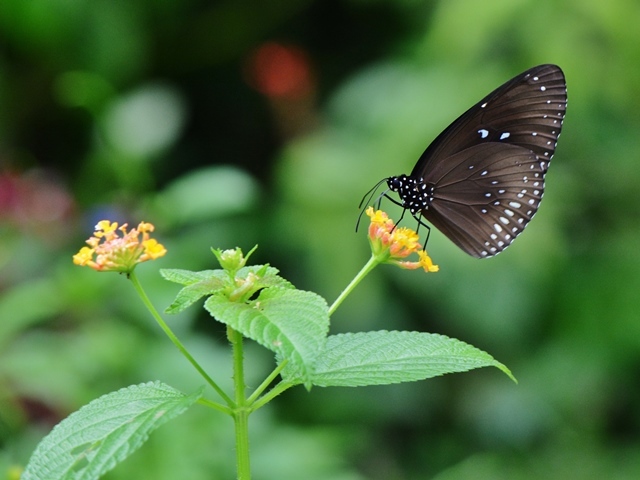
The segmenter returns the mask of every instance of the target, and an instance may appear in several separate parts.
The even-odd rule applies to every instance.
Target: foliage
[[[55,427],[34,452],[33,459],[20,477],[25,480],[38,479],[92,479],[99,478],[136,450],[147,440],[149,433],[157,428],[165,422],[182,413],[201,396],[201,392],[187,396],[166,385],[157,382],[129,387],[98,398],[76,412]]]
[[[145,221],[132,233],[114,223],[101,220],[89,242],[91,253],[85,246],[73,257],[74,263],[102,272],[124,272],[158,324],[178,349],[222,399],[225,405],[201,398],[203,387],[189,396],[159,382],[133,386],[100,397],[62,421],[38,445],[20,478],[26,479],[98,479],[128,457],[146,441],[150,433],[168,420],[185,412],[195,401],[232,417],[235,425],[237,476],[238,480],[249,480],[252,476],[248,435],[249,415],[292,386],[303,384],[310,390],[312,385],[327,386],[356,386],[379,385],[426,379],[435,376],[487,366],[497,366],[513,379],[509,370],[486,353],[457,340],[441,336],[408,332],[372,332],[365,334],[328,336],[329,314],[345,295],[340,297],[330,309],[324,300],[316,294],[296,289],[268,265],[246,266],[247,260],[257,247],[244,256],[241,250],[212,250],[223,269],[198,272],[182,270],[162,270],[166,279],[185,285],[167,311],[177,314],[206,294],[205,308],[214,318],[227,326],[227,334],[232,347],[234,392],[227,394],[197,362],[151,305],[134,271],[137,264],[151,259],[143,245],[152,245],[149,251],[166,253],[166,249],[147,234],[156,228]],[[374,219],[383,217],[372,215],[370,234],[372,242],[372,259],[345,291],[349,292],[376,263],[394,262],[411,254],[406,241],[410,236],[413,250],[421,249],[416,232],[408,230],[401,235],[387,235],[389,230],[398,232],[393,221],[384,216],[385,229]],[[279,365],[249,396],[245,396],[244,351],[242,336],[251,339],[275,353]],[[279,374],[283,379],[270,390],[264,391]],[[378,236],[383,234],[388,244],[384,247]],[[420,258],[429,258],[424,250],[420,250]],[[141,227],[145,235],[138,234]]]
[[[332,299],[365,258],[361,236],[352,234],[360,196],[383,176],[407,172],[431,139],[461,111],[504,80],[534,64],[558,63],[567,75],[570,105],[539,213],[515,245],[490,262],[469,260],[434,231],[428,248],[443,270],[432,277],[388,269],[370,276],[332,318],[332,334],[378,330],[412,330],[462,338],[494,354],[514,370],[520,385],[481,371],[416,383],[355,389],[292,389],[256,416],[251,448],[265,478],[292,479],[303,469],[310,479],[465,478],[635,478],[640,476],[637,365],[639,347],[638,161],[640,20],[637,5],[624,0],[571,2],[299,2],[82,2],[6,0],[0,3],[0,319],[0,471],[15,472],[54,425],[94,397],[162,375],[161,381],[183,391],[196,391],[202,378],[188,372],[134,301],[126,285],[71,266],[69,260],[96,221],[107,217],[125,221],[153,219],[168,250],[194,272],[212,268],[200,253],[210,245],[250,247],[258,242],[257,263],[269,261],[297,286]],[[104,478],[212,479],[211,470],[228,479],[233,473],[225,422],[210,426],[193,410],[155,432],[149,444]],[[266,39],[303,51],[312,88],[305,96],[275,97],[258,88],[251,58]],[[191,308],[176,316],[170,325],[209,367],[230,378],[224,330]],[[171,305],[174,287],[141,267],[139,273],[155,304]],[[246,346],[254,386],[269,373],[270,356],[263,349]],[[218,452],[200,448],[215,442]],[[176,265],[166,257],[161,267]]]

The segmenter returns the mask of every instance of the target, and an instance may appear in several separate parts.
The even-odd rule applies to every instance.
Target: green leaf
[[[166,280],[184,285],[188,285],[219,275],[219,272],[226,276],[222,270],[206,270],[197,272],[180,269],[161,269],[160,273]]]
[[[147,440],[149,433],[171,419],[182,413],[202,396],[200,391],[188,396],[160,382],[152,382],[131,386],[103,396],[91,402],[61,422],[43,439],[34,452],[20,480],[84,480],[97,479],[106,472],[112,469],[135,451]]]
[[[186,285],[178,294],[170,306],[164,310],[169,314],[175,314],[184,310],[204,296],[211,295],[226,289],[234,289],[236,285],[227,272],[221,269],[196,272],[178,269],[163,269],[160,274],[166,279],[175,283]],[[241,268],[237,273],[235,279],[245,279],[250,272],[260,276],[255,285],[255,289],[277,286],[285,288],[293,288],[290,282],[277,275],[278,269],[265,265],[255,265]]]
[[[323,350],[329,326],[328,306],[323,298],[311,292],[279,287],[271,287],[261,291],[257,301],[252,304],[231,302],[223,295],[212,295],[205,304],[205,308],[219,321],[238,331],[244,336],[257,342],[277,354],[280,359],[288,359],[292,367],[298,374],[299,382],[309,386],[317,355]]]
[[[375,332],[341,334],[328,337],[325,348],[317,360],[315,372],[312,377],[312,384],[320,386],[355,386],[382,385],[421,380],[449,373],[462,372],[477,368],[489,366],[497,367],[515,381],[509,369],[488,354],[464,342],[441,335],[417,332],[379,331]]]
[[[238,271],[237,278],[246,278],[249,272],[252,272],[259,276],[259,280],[257,282],[260,288],[277,287],[291,289],[295,288],[291,283],[277,274],[279,270],[273,267],[266,265],[256,265],[252,266],[244,267]]]
[[[186,286],[179,291],[171,305],[165,309],[165,313],[174,314],[181,312],[203,297],[221,290],[228,284],[228,278],[220,279],[217,275]]]

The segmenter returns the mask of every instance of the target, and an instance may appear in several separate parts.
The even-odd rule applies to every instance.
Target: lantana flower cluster
[[[417,232],[407,227],[397,227],[385,212],[368,207],[365,213],[370,217],[371,221],[368,231],[368,235],[373,254],[384,259],[380,263],[390,263],[406,269],[413,269],[422,268],[427,272],[437,272],[439,269],[421,246]],[[414,262],[403,260],[414,253],[418,253],[418,261]]]
[[[96,225],[94,234],[86,242],[88,246],[82,247],[78,253],[72,258],[75,265],[86,266],[98,271],[112,271],[124,273],[130,273],[137,264],[164,256],[166,252],[165,247],[149,236],[154,230],[154,225],[150,223],[140,222],[138,226],[127,232],[128,225],[124,224],[118,228],[118,222],[111,222],[107,220],[102,220]]]

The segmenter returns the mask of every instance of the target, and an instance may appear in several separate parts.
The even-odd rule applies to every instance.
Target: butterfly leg
[[[395,224],[391,231],[392,233],[403,218],[407,209],[404,205],[404,204],[387,195],[387,192],[384,192],[384,193],[380,195],[377,201],[378,205],[378,210],[380,207],[380,203],[383,196],[393,203],[403,208],[403,210],[400,218]]]
[[[426,246],[428,242],[430,235],[431,231],[431,227],[422,220],[422,215],[421,212],[419,216],[414,216],[418,223],[418,227],[416,229],[416,233],[418,233],[420,226],[424,226],[427,230],[427,234],[424,242],[423,249],[424,250],[426,250]]]
[[[401,202],[396,200],[388,195],[387,194],[388,191],[380,195],[378,199],[378,207],[379,209],[381,198],[384,197],[388,199],[388,200],[397,205],[403,208],[403,214],[401,215],[404,215],[404,211],[406,211],[406,209],[405,205]]]

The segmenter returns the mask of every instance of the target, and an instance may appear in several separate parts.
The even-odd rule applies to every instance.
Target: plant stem
[[[201,398],[196,402],[199,404],[208,407],[226,414],[232,416],[234,411],[229,407],[225,405],[209,400],[205,398]]]
[[[233,351],[233,375],[235,395],[235,407],[233,410],[233,416],[235,427],[237,471],[237,476],[238,480],[250,480],[251,476],[250,467],[249,444],[248,419],[251,409],[247,404],[245,396],[246,388],[244,378],[243,338],[241,334],[230,327],[227,327],[227,335],[232,345]]]
[[[275,386],[251,405],[251,410],[254,411],[260,408],[269,402],[274,398],[293,386],[295,386],[290,383],[282,381]]]
[[[252,405],[267,387],[268,387],[284,368],[289,361],[285,359],[280,363],[262,383],[251,395],[247,400],[247,405]],[[252,407],[252,411],[256,410]]]
[[[156,321],[160,327],[183,355],[194,367],[207,382],[220,396],[230,407],[234,407],[234,402],[214,381],[190,354],[163,319],[152,304],[134,272],[130,272],[129,277],[135,289],[141,298],[142,301]]]
[[[372,255],[371,257],[361,270],[358,273],[349,284],[341,293],[331,306],[329,309],[329,316],[331,316],[342,302],[369,272],[379,264],[380,260],[376,256]]]

